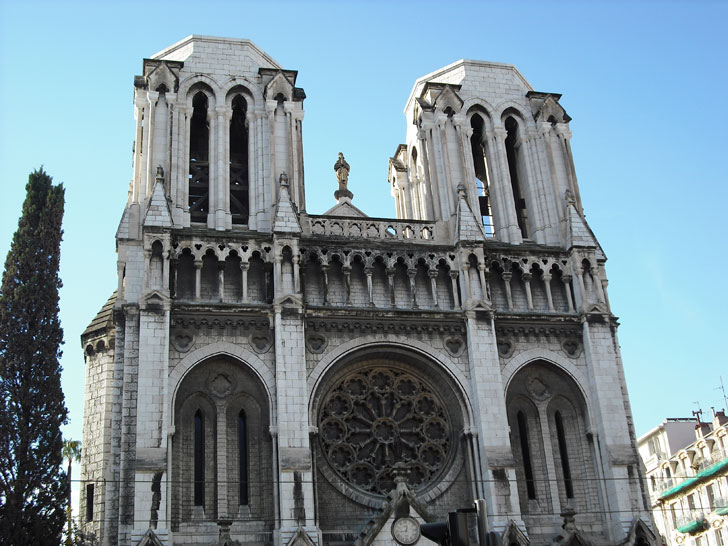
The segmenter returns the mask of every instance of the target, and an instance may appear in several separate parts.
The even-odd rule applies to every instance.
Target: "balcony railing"
[[[712,509],[716,514],[721,516],[728,515],[728,497],[714,497],[712,505]]]
[[[682,475],[677,475],[672,478],[664,480],[657,488],[661,491],[660,500],[664,500],[677,494],[688,490],[722,472],[728,468],[728,458],[722,450],[715,450],[710,457],[698,462],[695,475],[690,477]],[[668,482],[673,482],[669,486]]]
[[[708,523],[704,514],[700,511],[695,510],[687,513],[677,518],[677,530],[681,533],[694,534],[707,529]]]
[[[435,222],[412,220],[403,221],[377,218],[359,218],[324,216],[313,215],[308,217],[308,232],[313,235],[338,236],[353,238],[359,237],[366,239],[379,239],[387,241],[399,241],[430,243],[435,243]]]

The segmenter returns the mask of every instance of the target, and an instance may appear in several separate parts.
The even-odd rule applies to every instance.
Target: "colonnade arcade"
[[[534,311],[550,313],[574,313],[590,304],[608,306],[606,286],[601,267],[593,258],[577,256],[577,263],[562,256],[485,254],[480,249],[445,252],[433,248],[396,250],[308,246],[299,249],[295,244],[278,250],[273,245],[254,241],[243,243],[224,242],[213,244],[190,240],[177,242],[168,251],[160,240],[155,240],[146,252],[148,289],[168,289],[177,301],[263,304],[272,302],[276,294],[302,293],[308,305],[451,310],[458,310],[474,301],[482,301],[501,311]]]

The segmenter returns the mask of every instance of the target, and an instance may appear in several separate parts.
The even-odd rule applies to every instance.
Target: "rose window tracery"
[[[405,371],[382,367],[372,367],[351,373],[340,380],[327,393],[320,407],[318,422],[320,443],[325,458],[338,475],[353,486],[371,493],[387,495],[394,487],[393,467],[398,463],[407,469],[409,486],[416,489],[429,485],[440,474],[448,460],[452,448],[451,427],[448,415],[440,398],[424,381]]]

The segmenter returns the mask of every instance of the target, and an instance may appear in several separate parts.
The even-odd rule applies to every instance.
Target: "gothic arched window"
[[[204,418],[201,411],[198,409],[194,416],[194,460],[193,464],[194,468],[194,505],[199,506],[204,506],[205,474],[205,455]]]
[[[523,463],[527,489],[528,499],[536,499],[536,493],[534,481],[532,464],[530,451],[528,431],[526,419],[522,411],[518,411],[517,418]]]
[[[490,192],[484,143],[484,119],[477,113],[471,117],[471,127],[473,131],[471,138],[471,146],[474,170],[476,179],[475,181],[479,205],[479,209],[483,224],[486,229],[486,234],[493,235],[493,222],[490,196]]]
[[[249,198],[248,147],[248,131],[246,119],[247,104],[242,95],[236,95],[232,102],[232,114],[229,137],[230,141],[230,156],[229,175],[230,185],[229,189],[230,209],[233,224],[247,224],[249,213]]]
[[[563,419],[560,412],[556,411],[554,415],[555,426],[556,428],[559,451],[563,475],[565,489],[567,498],[573,498],[574,496],[573,487],[570,468],[567,449],[567,444],[564,429]]]
[[[193,97],[193,112],[190,124],[190,142],[189,185],[188,204],[191,222],[206,222],[209,208],[209,139],[208,110],[208,99],[204,92],[200,91]]]
[[[597,521],[597,515],[604,507],[600,505],[599,489],[601,485],[596,478],[594,462],[595,448],[587,432],[589,422],[585,397],[574,378],[552,363],[541,359],[524,365],[510,380],[506,396],[506,404],[511,435],[511,446],[516,465],[517,486],[522,515],[539,517],[567,504],[580,511],[595,514],[586,517]]]
[[[248,487],[249,483],[248,478],[248,438],[246,416],[245,412],[241,410],[238,416],[238,442],[239,464],[239,505],[248,505]]]

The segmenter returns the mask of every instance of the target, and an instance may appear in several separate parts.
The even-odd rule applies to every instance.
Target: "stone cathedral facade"
[[[570,147],[569,119],[557,94],[535,91],[513,65],[461,60],[417,80],[405,106],[406,137],[389,160],[389,180],[398,218],[370,218],[352,203],[346,158],[340,154],[331,178],[337,204],[322,216],[306,213],[302,132],[305,92],[296,85],[297,71],[285,69],[250,41],[192,36],[143,61],[143,74],[134,79],[135,142],[132,181],[117,234],[118,288],[82,335],[87,370],[81,504],[82,527],[105,545],[215,544],[341,546],[432,544],[419,534],[419,523],[443,520],[447,513],[485,499],[488,527],[501,535],[505,546],[654,544],[617,338],[617,323],[609,304],[604,254],[585,220]]]

